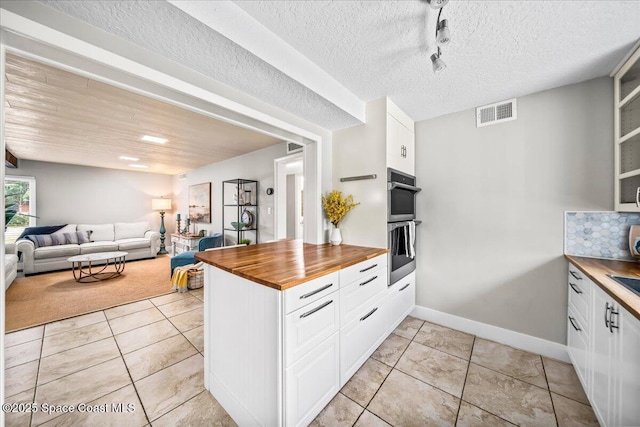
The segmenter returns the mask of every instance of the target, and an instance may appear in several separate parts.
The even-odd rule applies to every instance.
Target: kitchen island
[[[342,245],[338,246],[305,244],[300,241],[286,240],[270,243],[197,253],[195,258],[205,262],[205,386],[239,425],[294,426],[309,424],[405,316],[415,307],[415,276],[411,275],[388,288],[387,249]]]

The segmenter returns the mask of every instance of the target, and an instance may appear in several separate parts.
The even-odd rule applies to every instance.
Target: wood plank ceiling
[[[277,139],[100,82],[8,53],[6,57],[5,132],[6,147],[20,159],[32,160],[159,173],[172,175],[264,148],[282,142]],[[143,134],[169,139],[165,144],[141,141]],[[121,160],[120,156],[139,158],[137,162]],[[147,169],[131,168],[130,164],[147,165]]]

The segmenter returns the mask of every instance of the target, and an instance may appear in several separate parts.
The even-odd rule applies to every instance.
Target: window
[[[5,217],[8,221],[6,225],[5,238],[5,243],[14,243],[25,228],[36,225],[36,185],[34,177],[7,176],[5,178]]]

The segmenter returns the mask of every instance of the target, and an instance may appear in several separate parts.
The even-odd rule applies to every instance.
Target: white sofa
[[[5,291],[9,287],[17,275],[18,263],[18,257],[16,254],[16,244],[5,244]]]
[[[117,251],[124,251],[129,254],[124,258],[128,261],[132,260],[156,257],[160,246],[160,236],[158,232],[152,231],[148,222],[138,222],[136,223],[95,224],[70,224],[53,234],[63,233],[86,232],[89,236],[90,242],[79,244],[67,244],[51,246],[37,247],[31,240],[21,239],[16,242],[17,252],[21,253],[21,258],[23,262],[23,271],[25,275],[63,269],[70,269],[72,264],[67,261],[70,256],[93,253]]]

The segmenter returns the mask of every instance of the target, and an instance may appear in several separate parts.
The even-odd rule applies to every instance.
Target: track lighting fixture
[[[449,0],[427,0],[427,1],[431,7],[435,9],[439,9],[443,7],[447,4]]]
[[[437,24],[436,38],[437,45],[444,46],[450,42],[450,32],[448,26],[448,19],[444,19]]]
[[[439,48],[438,47],[438,52],[432,55],[431,56],[432,65],[434,73],[438,73],[446,68],[446,64],[445,63],[440,57],[441,53]]]

